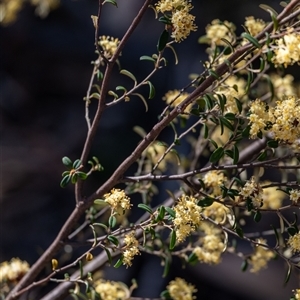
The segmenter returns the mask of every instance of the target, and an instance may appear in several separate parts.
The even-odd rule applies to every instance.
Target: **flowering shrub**
[[[64,284],[53,288],[43,299],[53,299],[54,295],[62,295],[67,291],[76,299],[129,299],[137,285],[134,281],[130,287],[120,282],[107,281],[96,274],[107,262],[117,268],[124,265],[128,268],[135,264],[135,257],[147,253],[158,256],[164,266],[164,277],[168,274],[173,257],[179,257],[184,264],[220,264],[225,252],[240,257],[244,272],[250,265],[250,272],[256,273],[270,264],[276,256],[287,264],[286,282],[292,272],[299,272],[300,237],[298,216],[300,205],[300,96],[291,74],[282,74],[291,66],[300,63],[300,0],[285,2],[280,13],[265,5],[260,6],[270,14],[269,21],[246,16],[242,34],[236,34],[238,26],[226,20],[213,20],[205,29],[206,35],[199,38],[199,42],[206,45],[207,59],[203,64],[204,70],[198,74],[191,74],[191,81],[187,86],[164,92],[162,100],[156,96],[152,78],[169,65],[164,53],[169,50],[179,62],[175,47],[197,31],[192,1],[180,0],[140,1],[140,10],[123,36],[118,38],[100,34],[101,11],[108,5],[118,6],[115,0],[99,0],[99,14],[91,16],[95,32],[96,57],[85,100],[85,114],[87,126],[87,137],[80,157],[74,162],[66,156],[61,159],[66,170],[62,173],[61,188],[73,184],[76,201],[73,212],[50,247],[30,269],[27,263],[16,259],[1,264],[1,294],[9,300],[20,298],[24,293],[51,281]],[[149,100],[155,98],[163,103],[164,107],[157,122],[149,132],[139,127],[134,127],[141,139],[130,155],[115,169],[113,174],[91,194],[86,197],[84,189],[95,172],[100,172],[107,166],[91,150],[103,111],[115,105],[137,99],[141,100],[147,108],[155,104]],[[147,10],[154,10],[153,22],[161,22],[162,33],[158,38],[156,53],[140,57],[141,63],[151,63],[153,70],[142,80],[130,71],[122,68],[122,52]],[[177,277],[168,284],[160,297],[167,299],[195,299],[196,287]],[[57,251],[75,239],[86,247],[69,263],[62,263]],[[7,25],[14,20],[23,1],[5,1],[0,5],[2,22]],[[158,182],[173,181],[178,183],[178,189],[169,191],[169,197],[156,206],[152,202],[154,194],[162,195]],[[261,230],[259,224],[268,215],[276,216],[278,222],[272,225],[272,233]],[[113,85],[112,70],[119,68],[120,74],[131,81],[131,85]],[[43,2],[44,16],[57,5],[57,1],[30,1],[40,10]],[[168,145],[161,134],[167,126],[173,129],[173,141]],[[140,209],[144,216],[134,221],[128,221],[132,208]],[[253,246],[251,252],[244,253],[237,249],[240,240]],[[253,234],[247,233],[247,224],[252,218],[258,225]],[[36,279],[40,272],[52,263],[52,269],[45,278]],[[182,142],[190,143],[190,153],[186,153],[179,147]],[[90,113],[90,103],[97,104],[96,112]],[[294,289],[294,299],[299,299],[299,289]],[[83,224],[76,223],[84,214],[86,219]],[[140,91],[145,85],[148,89],[147,95]],[[267,171],[276,172],[277,180]],[[295,213],[286,216],[285,210]],[[134,196],[139,200],[134,202],[130,199]]]

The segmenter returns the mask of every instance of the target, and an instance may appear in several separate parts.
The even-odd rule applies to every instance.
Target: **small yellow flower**
[[[227,179],[223,172],[215,170],[214,170],[206,173],[203,178],[203,181],[207,187],[211,187],[212,189],[212,194],[213,196],[217,196],[221,195],[221,190],[220,186],[224,184],[224,181],[225,183]]]
[[[128,210],[131,208],[130,199],[125,193],[124,190],[116,189],[112,189],[111,192],[104,195],[105,202],[107,202],[114,210],[118,210],[122,209],[123,211]]]
[[[246,200],[248,198],[250,198],[253,206],[255,208],[260,208],[263,204],[263,190],[260,185],[260,184],[255,181],[255,178],[256,177],[252,176],[249,182],[248,180],[242,189],[239,194]]]
[[[251,272],[255,273],[260,271],[262,268],[266,268],[267,266],[268,261],[274,258],[274,253],[266,247],[258,245],[255,246],[254,254],[251,255],[249,262],[252,267],[251,266],[250,272]],[[266,240],[262,239],[257,239],[257,242],[267,245]]]
[[[201,218],[200,213],[202,209],[197,204],[197,199],[191,196],[183,195],[178,199],[178,203],[175,205],[174,210],[176,215],[173,221],[176,229],[176,238],[178,243],[183,242],[187,236],[194,232],[201,222]]]
[[[254,36],[261,32],[264,28],[266,25],[264,21],[260,19],[254,19],[253,15],[248,17],[246,17],[245,26],[249,31],[252,36]]]
[[[234,32],[236,28],[235,27],[233,23],[227,21],[221,22],[220,20],[216,19],[214,20],[213,20],[211,24],[209,24],[206,28],[206,35],[207,37],[213,45],[221,45],[226,46],[227,44],[226,43],[221,40],[225,39],[229,41],[229,42],[233,42],[234,38]]]
[[[178,90],[171,90],[167,92],[163,98],[164,101],[172,107],[176,107],[186,99],[189,94],[185,92],[182,92],[182,93]],[[183,114],[180,116],[187,117],[189,116],[189,113],[192,107],[192,104],[189,104],[185,109]]]
[[[104,56],[108,59],[112,57],[116,51],[117,48],[120,42],[118,38],[116,38],[108,36],[101,36],[99,39],[99,44],[103,50],[104,54]]]
[[[95,282],[95,288],[96,292],[100,294],[101,299],[110,300],[124,300],[129,298],[130,293],[128,287],[124,284],[120,282],[109,281],[103,280],[105,279],[101,279]]]
[[[294,63],[298,63],[300,60],[300,34],[297,32],[293,32],[292,33],[293,29],[289,29],[285,35],[283,37],[276,40],[276,46],[274,46],[274,54],[272,58],[272,62],[274,63],[276,68],[277,67],[283,65],[286,67],[289,65],[293,65]]]
[[[22,261],[18,258],[12,258],[9,262],[7,261],[1,263],[0,266],[0,283],[7,282],[17,283],[28,271],[29,269],[29,265],[26,261]]]
[[[191,300],[197,298],[193,296],[193,293],[197,292],[197,289],[191,284],[187,283],[184,279],[177,277],[168,284],[167,289],[170,295],[173,300]]]
[[[124,240],[125,246],[125,251],[123,251],[123,265],[127,265],[125,266],[127,267],[132,265],[132,261],[134,257],[135,256],[140,254],[139,247],[138,249],[139,244],[138,240],[135,237],[135,233],[134,231],[126,235],[125,236]]]
[[[289,237],[288,241],[287,242],[288,246],[290,247],[293,253],[295,253],[300,252],[300,232],[299,232],[294,235]]]
[[[294,297],[296,300],[300,300],[300,289],[295,289],[297,290],[293,290],[294,296]]]
[[[289,192],[290,196],[290,200],[295,204],[297,204],[300,200],[300,190],[293,189]]]

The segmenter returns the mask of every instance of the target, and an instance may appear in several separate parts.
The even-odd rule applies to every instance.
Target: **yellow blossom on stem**
[[[295,289],[297,290],[293,290],[294,295],[294,299],[299,300],[300,300],[300,289]]]
[[[221,195],[221,190],[220,186],[225,183],[227,179],[223,172],[215,170],[213,170],[206,173],[203,178],[203,181],[207,187],[211,187],[213,189],[212,194],[213,196],[217,196]]]
[[[295,204],[297,204],[300,200],[300,190],[293,189],[289,192],[290,196],[290,200]]]
[[[299,63],[300,57],[300,34],[297,32],[292,32],[293,30],[292,28],[287,31],[287,33],[283,35],[283,37],[276,40],[276,46],[274,46],[274,54],[272,58],[272,62],[274,63],[276,68],[277,67],[283,65],[286,67],[289,65],[293,65],[295,63]]]
[[[293,253],[295,253],[300,252],[300,232],[299,232],[294,235],[289,237],[288,241],[287,242],[288,246],[290,247]]]
[[[96,292],[100,295],[101,299],[110,300],[123,300],[128,299],[130,293],[128,287],[124,284],[120,282],[109,281],[103,280],[105,279],[101,279],[95,282],[95,288]]]
[[[182,93],[178,90],[169,90],[162,99],[169,105],[172,107],[177,107],[182,102],[186,99],[189,94],[185,92],[182,92]],[[188,117],[189,115],[189,113],[192,107],[192,104],[189,104],[185,109],[183,114],[180,116]]]
[[[99,39],[99,44],[103,50],[104,54],[104,56],[108,59],[112,57],[116,51],[117,48],[120,42],[118,38],[116,38],[108,36],[100,36]]]
[[[227,21],[221,22],[220,20],[216,19],[214,20],[213,20],[211,24],[209,24],[206,28],[206,35],[209,40],[210,40],[211,44],[219,46],[220,45],[226,46],[227,44],[221,39],[225,39],[229,41],[229,42],[233,42],[234,36],[235,27],[233,23]]]
[[[0,283],[7,282],[16,283],[27,273],[29,269],[29,265],[26,261],[22,261],[18,258],[12,258],[9,262],[5,261],[0,264]]]
[[[139,254],[140,254],[139,247],[138,249],[139,244],[138,240],[135,237],[135,233],[134,231],[126,235],[125,236],[124,241],[125,245],[125,249],[123,252],[123,265],[126,265],[127,267],[132,265],[132,261],[134,257],[135,256]]]
[[[274,258],[274,253],[266,247],[258,245],[255,245],[255,247],[254,254],[252,254],[249,260],[250,265],[252,266],[250,270],[250,272],[251,272],[255,273],[260,271],[262,268],[266,268],[267,266],[268,261]],[[266,240],[262,239],[257,239],[257,242],[261,244],[265,244],[267,246]]]
[[[286,195],[285,193],[277,189],[277,187],[267,187],[269,188],[265,188],[264,187],[262,196],[263,200],[263,204],[262,209],[277,209],[281,207],[282,205],[282,203]],[[269,182],[264,182],[264,184],[271,183]]]
[[[194,232],[201,222],[201,218],[200,213],[202,209],[197,204],[198,200],[191,196],[183,195],[178,199],[178,203],[174,206],[175,216],[173,222],[175,226],[176,230],[176,239],[178,243],[184,241],[187,236]]]
[[[123,211],[127,210],[131,208],[130,199],[125,193],[124,190],[116,189],[112,189],[111,192],[104,195],[104,201],[108,203],[114,210],[122,209]]]
[[[253,175],[250,180],[246,182],[239,194],[245,199],[243,200],[250,199],[252,204],[254,208],[260,208],[263,204],[263,190],[260,185],[260,184],[255,181],[255,177]]]
[[[197,292],[197,289],[191,284],[187,283],[184,279],[178,277],[168,283],[167,289],[170,295],[173,300],[191,300],[197,298],[193,296],[193,293]]]
[[[253,15],[248,17],[246,17],[245,26],[249,31],[252,36],[254,36],[261,32],[264,28],[266,25],[264,21],[260,19],[254,19]]]

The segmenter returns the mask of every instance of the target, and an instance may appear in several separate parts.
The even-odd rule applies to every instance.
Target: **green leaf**
[[[220,123],[221,123],[229,129],[229,130],[234,131],[234,128],[230,121],[228,120],[224,117],[219,117]]]
[[[83,265],[81,260],[79,260],[78,264],[79,262],[80,275],[80,279],[82,279],[84,275],[83,274]]]
[[[209,142],[211,142],[213,146],[217,149],[218,147],[217,143],[213,140],[212,139],[208,139]]]
[[[234,144],[233,151],[233,163],[236,164],[238,163],[239,159],[239,151],[237,146],[235,145],[237,144]]]
[[[243,129],[242,134],[243,137],[248,138],[250,134],[251,127],[249,124],[247,127]]]
[[[137,81],[135,76],[130,72],[128,70],[122,69],[120,72],[120,74],[122,74],[128,77],[134,81],[134,82],[136,86]]]
[[[288,268],[284,283],[286,284],[289,280],[291,275],[291,272],[292,268],[290,264],[288,262]]]
[[[119,245],[119,241],[118,240],[115,236],[109,235],[108,234],[107,238],[110,242],[117,246]]]
[[[164,278],[168,275],[171,263],[170,259],[168,258],[166,258],[164,262],[164,267],[163,276]]]
[[[76,169],[78,169],[81,165],[81,160],[80,159],[76,159],[73,164],[73,168]]]
[[[208,135],[208,127],[205,123],[204,125],[204,138],[207,139]]]
[[[223,114],[225,106],[225,105],[227,101],[226,96],[223,94],[219,95],[221,94],[217,94],[217,96],[219,100],[219,106]]]
[[[207,207],[211,206],[214,202],[214,198],[206,197],[205,198],[198,201],[197,205],[203,207]]]
[[[114,228],[116,225],[117,221],[115,216],[110,216],[108,222],[108,224],[110,228]]]
[[[250,33],[243,32],[241,35],[242,37],[246,39],[256,47],[259,48],[261,48],[261,45],[260,45],[258,40],[249,34]]]
[[[71,158],[69,158],[65,156],[65,157],[62,158],[62,162],[65,166],[70,167],[72,166],[72,161],[69,159]]]
[[[76,172],[76,173],[80,179],[85,180],[88,176],[86,173],[79,171]]]
[[[297,230],[293,227],[288,227],[287,230],[290,236],[294,236],[297,232]]]
[[[257,160],[260,161],[264,161],[267,157],[267,151],[265,150],[258,156]]]
[[[169,32],[166,30],[164,30],[161,35],[158,42],[157,46],[157,50],[160,52],[165,48],[169,38]]]
[[[196,254],[193,252],[189,255],[187,262],[192,265],[196,264],[198,262],[198,258]]]
[[[220,77],[219,76],[214,70],[210,69],[208,71],[209,75],[217,79],[218,81]]]
[[[224,153],[224,148],[222,147],[217,148],[215,151],[214,151],[210,157],[209,161],[212,163],[216,163],[217,162],[223,157]]]
[[[203,97],[204,101],[205,101],[207,109],[210,110],[211,110],[213,106],[214,106],[213,101],[209,95],[207,94],[206,93]]]
[[[124,91],[125,94],[127,92],[127,89],[124,87],[122,86],[118,86],[115,88],[118,92],[120,90]]]
[[[147,56],[142,56],[141,55],[140,60],[148,60],[149,61],[156,62],[156,61],[153,57]]]
[[[149,81],[147,81],[147,83],[149,86],[149,94],[148,99],[153,99],[155,95],[155,88],[151,82]]]
[[[141,203],[137,205],[139,206],[138,207],[146,211],[150,214],[152,215],[153,213],[152,209],[147,205],[142,203]]]
[[[148,105],[146,99],[139,93],[132,93],[132,95],[138,96],[142,101],[145,106],[146,113],[148,110]]]
[[[165,24],[171,25],[172,24],[171,19],[166,16],[163,16],[161,17],[157,20]]]
[[[106,3],[109,3],[115,6],[115,7],[119,7],[117,6],[117,2],[114,0],[105,0],[102,4],[102,5]]]
[[[174,210],[169,207],[165,207],[165,209],[169,215],[173,218],[175,218],[176,214]]]
[[[240,238],[243,238],[244,236],[243,230],[239,227],[237,225],[236,230],[236,232]]]
[[[278,146],[278,141],[276,140],[271,140],[267,142],[267,146],[271,148],[277,148]]]
[[[101,223],[93,223],[93,226],[97,226],[102,227],[106,232],[108,229],[108,228],[105,224]]]
[[[158,211],[158,215],[156,219],[157,222],[162,221],[164,219],[165,213],[165,208],[166,207],[162,206],[160,207],[159,207]]]
[[[115,262],[114,268],[118,268],[122,265],[123,261],[123,257],[121,257],[121,259],[120,257],[116,263]]]
[[[234,113],[229,113],[231,112],[227,113],[223,116],[228,120],[233,121],[237,118],[236,117]]]
[[[260,211],[256,211],[254,215],[254,221],[258,223],[261,219],[261,215],[262,216]]]
[[[69,175],[67,175],[63,177],[60,183],[60,185],[62,188],[66,187],[66,185],[70,182],[71,178],[71,176]]]
[[[77,182],[78,178],[78,177],[77,173],[75,173],[71,175],[71,183],[74,184]]]
[[[174,230],[172,230],[170,236],[170,240],[169,249],[172,250],[173,250],[176,244],[176,231]]]
[[[248,266],[248,262],[247,259],[245,259],[242,264],[241,267],[241,269],[244,273],[246,271]]]
[[[273,8],[265,4],[260,4],[259,7],[264,10],[271,14],[272,15],[273,15],[277,16],[278,14]]]
[[[237,107],[240,114],[242,111],[242,104],[239,99],[238,99],[234,97],[236,104]]]

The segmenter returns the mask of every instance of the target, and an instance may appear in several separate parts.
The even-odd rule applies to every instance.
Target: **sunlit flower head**
[[[108,203],[114,210],[117,210],[122,209],[123,211],[128,210],[131,208],[130,199],[125,193],[124,190],[116,189],[112,189],[111,192],[104,195],[104,201]]]
[[[274,253],[266,247],[258,245],[255,245],[254,252],[251,256],[249,262],[251,266],[250,272],[254,273],[258,272],[262,269],[267,267],[267,262],[273,258],[274,258]],[[266,240],[262,239],[257,239],[256,241],[261,244],[265,244],[267,246]]]
[[[300,252],[300,232],[297,233],[292,236],[290,236],[287,242],[288,245],[291,249],[293,253],[297,253]]]
[[[227,179],[223,172],[215,170],[213,170],[206,173],[203,178],[203,182],[204,182],[206,186],[212,188],[212,194],[213,196],[217,196],[221,195],[221,190],[220,186],[224,184],[225,183]]]
[[[123,300],[128,299],[130,293],[128,287],[124,284],[120,282],[109,281],[102,279],[95,281],[95,288],[96,292],[100,295],[101,299],[110,300]]]
[[[180,278],[177,277],[168,284],[167,289],[170,295],[173,300],[191,300],[197,298],[193,296],[193,293],[197,292],[197,289],[191,284],[187,283],[184,279]]]
[[[178,90],[171,90],[167,92],[163,98],[164,101],[166,101],[166,103],[172,107],[177,107],[182,102],[186,99],[189,94],[185,92],[181,92]],[[192,107],[192,104],[189,104],[185,109],[183,114],[180,116],[187,117],[189,116],[189,113]]]
[[[264,21],[260,19],[254,19],[253,15],[248,17],[246,17],[245,26],[249,31],[252,36],[254,36],[261,32],[264,28],[266,25]]]
[[[9,262],[5,261],[0,264],[0,283],[7,282],[13,283],[17,283],[28,271],[29,269],[29,265],[26,261],[22,261],[18,258],[12,258]]]
[[[139,244],[138,240],[135,237],[135,233],[134,231],[124,236],[126,237],[124,239],[125,247],[124,245],[125,250],[123,252],[123,264],[127,267],[132,265],[132,261],[134,257],[135,256],[140,254],[139,247],[138,249]]]
[[[120,42],[118,38],[116,38],[108,36],[100,36],[99,39],[99,44],[103,50],[104,54],[104,56],[108,59],[112,57],[116,51],[117,48]]]
[[[206,35],[207,37],[213,45],[221,45],[226,46],[227,44],[221,39],[225,39],[231,42],[232,42],[234,38],[234,32],[236,28],[235,27],[233,23],[227,21],[221,22],[220,20],[216,19],[214,20],[213,20],[211,24],[209,24],[206,28]]]
[[[296,189],[293,189],[289,192],[290,196],[290,200],[295,204],[299,203],[300,201],[300,190]]]
[[[252,204],[254,208],[260,208],[263,204],[263,190],[260,185],[260,184],[255,181],[255,177],[253,175],[250,180],[246,182],[244,186],[241,190],[239,194],[243,197],[243,201],[244,200],[250,199]]]
[[[197,204],[198,200],[191,196],[183,195],[178,199],[178,203],[175,205],[174,210],[176,215],[173,221],[176,229],[176,239],[178,243],[179,243],[185,240],[187,236],[188,236],[197,229],[201,222],[201,218],[200,213],[202,209]]]

